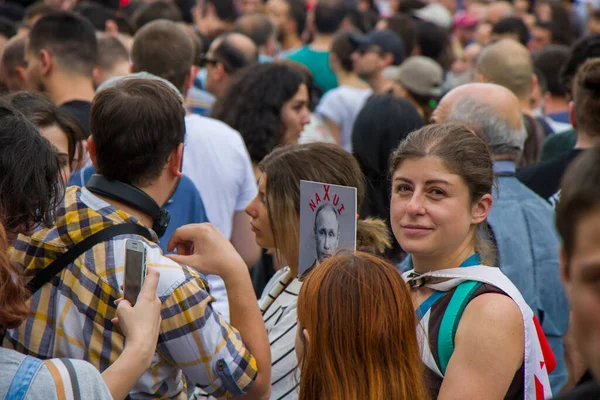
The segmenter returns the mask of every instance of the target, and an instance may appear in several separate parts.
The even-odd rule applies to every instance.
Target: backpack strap
[[[142,236],[149,240],[153,240],[151,233],[148,229],[140,225],[132,223],[126,223],[122,224],[114,225],[99,231],[73,246],[65,253],[61,255],[48,266],[35,275],[28,283],[27,286],[31,296],[69,265],[73,263],[76,259],[97,244],[101,243],[120,235],[129,234]]]
[[[454,341],[457,328],[465,308],[476,290],[483,284],[477,281],[467,281],[458,285],[450,300],[442,319],[438,336],[438,354],[440,370],[445,375],[446,369],[454,350]]]
[[[6,399],[17,400],[22,400],[27,398],[28,391],[32,383],[34,377],[43,363],[41,360],[27,355],[20,365],[10,384],[6,395]]]
[[[46,360],[45,359],[44,363],[52,376],[55,383],[56,392],[58,400],[81,400],[81,394],[78,380],[75,368],[70,360],[66,358],[55,358]]]

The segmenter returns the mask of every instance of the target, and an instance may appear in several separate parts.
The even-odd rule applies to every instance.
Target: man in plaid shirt
[[[261,317],[246,268],[240,258],[239,269],[228,267],[222,276],[230,293],[231,327],[211,306],[212,299],[200,274],[163,256],[155,233],[151,231],[153,241],[134,235],[121,235],[97,245],[79,257],[33,295],[30,303],[33,313],[21,327],[6,332],[3,345],[40,358],[65,357],[85,359],[103,371],[115,360],[124,348],[124,337],[111,321],[116,315],[115,299],[121,296],[120,286],[124,283],[125,240],[134,238],[143,242],[147,255],[147,265],[161,272],[157,292],[162,302],[161,332],[152,365],[129,394],[132,399],[161,398],[187,399],[184,373],[191,382],[217,398],[230,398],[246,393],[255,398],[267,398],[269,393],[270,363],[269,346]],[[88,143],[90,154],[98,172],[106,178],[138,187],[160,204],[165,204],[174,191],[181,176],[185,112],[179,96],[164,83],[155,80],[127,79],[97,94],[92,106],[91,123],[92,137]],[[14,243],[10,258],[24,267],[26,277],[34,276],[75,245],[100,230],[116,224],[139,224],[146,227],[153,226],[152,218],[143,212],[114,200],[94,194],[85,188],[72,187],[67,190],[64,201],[55,214],[55,227],[40,230],[30,237],[20,236]]]

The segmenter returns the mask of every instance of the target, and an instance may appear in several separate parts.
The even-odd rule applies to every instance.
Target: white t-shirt
[[[183,172],[193,181],[201,195],[209,221],[227,238],[231,238],[233,217],[235,212],[242,211],[257,194],[257,186],[250,158],[241,135],[223,122],[210,118],[197,115],[189,115],[185,117],[186,127],[186,133],[183,166]],[[208,275],[208,282],[211,289],[211,293],[217,300],[212,306],[229,321],[229,312],[227,298],[224,283],[219,277]]]
[[[352,131],[357,116],[361,110],[368,98],[372,93],[372,89],[366,89],[356,88],[344,85],[331,90],[324,95],[316,109],[316,113],[333,121],[340,127],[341,141],[341,147],[350,152],[352,151]]]

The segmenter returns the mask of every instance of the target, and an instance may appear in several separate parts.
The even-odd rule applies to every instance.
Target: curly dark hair
[[[0,103],[0,219],[8,232],[19,233],[25,230],[29,230],[42,223],[49,227],[52,223],[52,214],[62,199],[63,192],[59,161],[50,143],[40,135],[36,127],[19,112],[5,103]]]
[[[305,83],[302,76],[293,68],[287,65],[279,63],[271,63],[267,64],[256,64],[241,71],[234,78],[225,96],[214,105],[211,116],[224,122],[241,133],[253,163],[258,163],[276,147],[282,140],[284,132],[280,115],[283,105],[297,93],[301,85]]]

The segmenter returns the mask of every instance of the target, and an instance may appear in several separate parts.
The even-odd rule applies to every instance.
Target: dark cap
[[[362,47],[376,45],[380,47],[384,53],[389,53],[393,55],[394,59],[393,65],[399,65],[404,61],[405,55],[404,45],[400,36],[390,30],[384,29],[386,30],[374,30],[365,35],[357,34],[352,34],[350,40],[355,46]]]

